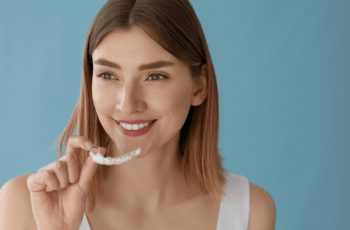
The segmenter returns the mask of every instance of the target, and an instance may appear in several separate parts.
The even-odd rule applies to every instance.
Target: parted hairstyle
[[[110,156],[109,149],[110,138],[102,126],[97,116],[92,97],[92,75],[93,71],[92,54],[94,50],[105,35],[115,29],[129,29],[133,26],[138,26],[163,48],[174,56],[188,65],[193,79],[198,79],[201,73],[203,64],[207,66],[207,98],[198,106],[191,106],[188,116],[180,132],[180,139],[179,143],[184,179],[189,187],[188,176],[192,179],[195,187],[202,194],[215,196],[222,200],[226,195],[224,188],[227,182],[226,171],[222,164],[224,160],[218,147],[219,110],[218,101],[218,92],[215,72],[203,30],[194,10],[189,0],[109,0],[100,10],[90,25],[84,44],[83,52],[82,79],[79,99],[65,129],[53,145],[58,144],[57,154],[58,160],[62,155],[63,142],[66,150],[69,138],[75,130],[75,135],[87,137],[95,144],[107,148],[105,157]],[[106,176],[106,166],[99,164],[91,184],[90,190],[87,195],[87,212],[91,213],[95,208],[96,194],[103,194],[103,186],[102,181]],[[88,151],[80,149],[78,156],[80,171],[89,155]]]

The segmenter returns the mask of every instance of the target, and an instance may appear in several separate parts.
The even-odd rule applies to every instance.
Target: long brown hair
[[[103,37],[112,30],[119,29],[129,29],[133,26],[137,26],[144,30],[153,40],[174,56],[188,65],[193,79],[198,79],[201,73],[203,64],[207,66],[207,96],[201,105],[191,106],[188,116],[180,132],[180,153],[182,161],[182,170],[187,186],[189,175],[198,191],[202,194],[219,197],[221,201],[226,194],[223,189],[226,185],[227,180],[225,176],[227,172],[223,167],[223,160],[218,149],[218,133],[219,119],[218,96],[216,77],[208,46],[200,23],[192,6],[188,0],[109,0],[100,10],[92,22],[89,29],[84,43],[82,81],[79,99],[69,120],[63,132],[54,144],[59,143],[57,153],[59,159],[62,155],[62,144],[67,148],[68,140],[75,130],[75,135],[88,137],[94,144],[108,148],[105,157],[109,156],[109,146],[110,138],[103,128],[97,116],[92,98],[92,75],[93,71],[92,58],[92,53]],[[102,181],[106,176],[105,166],[99,165],[91,184],[87,199],[87,212],[94,212],[96,194],[103,194]],[[81,169],[89,155],[87,151],[82,150],[78,156]]]

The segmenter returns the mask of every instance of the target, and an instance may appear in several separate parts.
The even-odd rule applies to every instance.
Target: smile
[[[135,137],[143,135],[150,131],[154,124],[157,120],[155,120],[149,123],[146,123],[146,125],[142,124],[140,126],[137,124],[130,125],[128,124],[125,125],[125,124],[117,122],[117,125],[120,129],[125,135]],[[136,130],[127,130],[130,129],[133,128],[138,129]]]

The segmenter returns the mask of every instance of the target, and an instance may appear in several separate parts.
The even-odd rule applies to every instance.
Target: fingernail
[[[85,146],[90,149],[94,147],[93,146],[90,142],[85,142]]]

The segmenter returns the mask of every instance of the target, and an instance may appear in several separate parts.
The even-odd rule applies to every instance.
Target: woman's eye
[[[115,77],[111,74],[107,73],[102,73],[98,75],[100,77],[104,80],[111,80],[111,76]],[[106,76],[108,77],[105,77]]]
[[[154,81],[156,82],[167,78],[169,78],[164,75],[159,73],[152,72],[154,73],[149,74],[147,79],[151,79],[149,80]],[[107,81],[117,79],[114,75],[113,75],[109,73],[106,72],[102,73],[96,76],[103,78],[102,79]]]
[[[168,78],[162,75],[163,74],[156,73],[152,73],[149,75],[149,79],[150,78],[154,81],[158,81],[166,78]],[[159,76],[155,78],[153,76]]]

